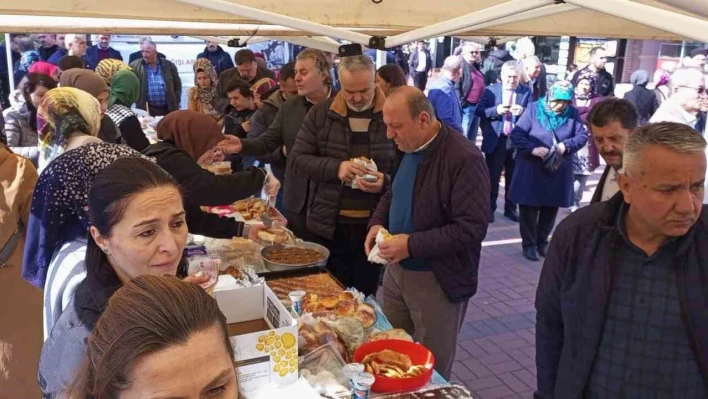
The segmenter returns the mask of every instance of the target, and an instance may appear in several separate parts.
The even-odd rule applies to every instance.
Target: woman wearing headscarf
[[[14,74],[14,79],[15,85],[18,85],[21,80],[29,73],[31,66],[40,60],[39,54],[36,50],[32,49],[33,50],[23,52],[20,60],[17,64],[16,70]]]
[[[142,151],[150,144],[143,131],[140,122],[130,107],[137,101],[139,94],[139,81],[135,74],[129,70],[118,70],[112,77],[110,88],[110,95],[108,101],[108,108],[106,114],[114,123],[118,127],[119,135],[117,139],[117,143],[126,145],[138,151]],[[100,65],[109,59],[101,61]]]
[[[67,87],[62,87],[48,91],[38,110],[38,128],[40,143],[39,170],[40,174],[53,159],[65,152],[89,143],[102,141],[97,137],[101,119],[101,111],[99,101],[86,92],[75,88]]]
[[[58,77],[59,71],[58,67],[54,65],[44,61],[38,61],[32,65],[29,69],[29,73],[37,73],[44,74],[51,77],[58,82]]]
[[[24,101],[19,108],[11,110],[6,114],[4,127],[7,144],[15,153],[29,158],[36,167],[38,164],[39,156],[37,124],[37,108],[42,102],[46,93],[56,87],[56,82],[50,77],[46,75],[35,73],[31,73],[26,76],[23,84],[20,89]]]
[[[216,87],[218,79],[214,66],[207,58],[198,58],[194,64],[195,82],[195,86],[189,89],[188,94],[188,109],[197,112],[208,115],[213,118],[216,122],[221,122],[222,116],[213,107],[211,103],[216,95]]]
[[[559,207],[570,207],[573,203],[573,174],[572,155],[587,143],[587,133],[577,110],[572,104],[574,88],[570,82],[558,81],[550,88],[546,96],[531,104],[521,117],[510,134],[510,138],[517,152],[514,174],[510,187],[510,200],[519,204],[520,230],[522,238],[523,254],[528,260],[538,261],[538,255],[545,256],[548,244],[548,238],[553,227]]]
[[[649,81],[649,76],[647,71],[643,70],[638,70],[633,72],[630,78],[633,88],[623,96],[624,98],[633,104],[638,114],[638,126],[642,126],[648,123],[651,116],[655,113],[659,106],[659,102],[654,92],[646,88]]]
[[[576,82],[579,89],[576,88],[573,104],[578,111],[583,122],[587,129],[587,117],[592,107],[604,98],[596,94],[597,76],[591,71],[585,69],[577,73]],[[596,170],[600,165],[600,158],[599,153],[593,139],[588,141],[588,166],[590,170]],[[580,84],[581,80],[584,83]],[[587,94],[584,93],[587,89]]]
[[[108,86],[112,86],[112,80],[114,76],[117,72],[125,70],[132,71],[132,68],[127,64],[120,60],[114,59],[105,59],[100,61],[95,69],[96,74],[98,74],[105,82]]]
[[[570,208],[571,213],[579,208],[582,197],[588,177],[591,175],[595,168],[590,160],[591,149],[594,154],[598,154],[594,141],[589,139],[586,145],[582,147],[579,151],[573,154],[574,184],[574,204]],[[580,117],[587,130],[587,117],[592,107],[604,98],[593,94],[593,88],[591,84],[591,80],[586,76],[582,76],[577,80],[573,100],[573,105],[578,111]],[[594,163],[599,165],[599,157]]]
[[[39,397],[40,393],[36,385],[37,361],[42,346],[41,323],[42,291],[22,281],[21,275],[26,234],[25,230],[28,223],[32,195],[37,179],[36,169],[26,158],[14,154],[7,146],[0,144],[0,196],[3,200],[0,209],[0,265],[0,292],[2,292],[3,304],[0,309],[0,398],[24,398]]]
[[[277,186],[272,193],[274,199],[279,183],[265,168],[253,168],[227,175],[216,175],[201,167],[215,160],[223,160],[223,155],[216,150],[216,145],[224,139],[220,126],[209,116],[195,111],[181,110],[171,113],[161,120],[156,129],[158,137],[162,142],[151,145],[142,152],[146,155],[155,158],[158,164],[176,179],[186,194],[186,203],[202,206],[214,206],[231,204],[235,201],[249,197],[260,192],[266,183],[271,187]]]
[[[84,69],[72,69],[62,73],[59,82],[61,87],[73,87],[84,91],[90,94],[99,101],[101,114],[101,120],[98,138],[105,142],[114,143],[118,142],[119,131],[114,122],[105,113],[108,107],[108,101],[110,93],[109,88],[100,76],[92,71]]]

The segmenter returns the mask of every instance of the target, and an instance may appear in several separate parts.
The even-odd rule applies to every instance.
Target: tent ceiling
[[[258,21],[206,8],[206,3],[228,5],[237,4],[334,27],[360,28],[361,33],[389,36],[402,32],[429,26],[494,6],[507,4],[514,0],[479,0],[464,2],[457,0],[438,0],[432,8],[428,0],[382,0],[379,5],[370,0],[347,2],[331,0],[221,0],[205,1],[202,6],[174,0],[122,0],[118,2],[87,0],[74,0],[63,2],[52,0],[25,0],[14,2],[6,1],[0,7],[0,15],[35,15],[38,11],[51,16],[105,18],[98,32],[127,33],[164,33],[173,26],[166,21],[189,21],[195,25],[179,22],[171,34],[234,35],[249,35],[255,26],[262,26],[257,35],[273,36],[303,35],[303,32],[272,25],[259,25]],[[490,22],[479,28],[471,27],[467,32],[455,32],[460,36],[491,36],[560,35],[681,40],[681,35],[586,8],[572,8],[568,11],[509,23]],[[708,26],[708,7],[708,0],[616,0],[617,4],[624,3],[643,4],[697,18]],[[0,20],[0,26],[5,31],[52,31],[49,27],[24,24],[24,29],[10,19]],[[106,20],[112,18],[131,20],[152,20],[157,16],[163,20],[162,28],[152,23],[135,23],[130,26],[122,26],[116,21]],[[80,25],[75,22],[64,28],[74,31]],[[198,25],[205,22],[219,26]],[[237,24],[250,24],[246,29]]]

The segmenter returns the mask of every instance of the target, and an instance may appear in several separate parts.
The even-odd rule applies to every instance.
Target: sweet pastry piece
[[[425,374],[427,370],[423,365],[413,365],[411,359],[407,355],[391,350],[386,349],[384,350],[367,355],[361,362],[365,366],[365,370],[371,374],[384,376],[390,378],[407,378],[416,377]]]
[[[348,300],[340,300],[335,308],[335,312],[340,316],[353,316],[357,308],[356,300],[352,299]]]
[[[229,266],[224,270],[219,272],[220,275],[230,275],[236,279],[241,279],[242,275],[241,271],[237,268],[233,266]]]
[[[333,309],[337,306],[339,301],[337,296],[329,295],[324,295],[320,297],[318,302],[323,305],[326,309]]]
[[[369,339],[369,341],[385,340],[390,339],[402,340],[406,341],[413,342],[412,338],[405,330],[401,329],[393,329],[391,330],[383,331],[372,335]]]
[[[286,247],[282,248],[272,248],[263,256],[268,260],[275,263],[290,265],[307,265],[316,263],[324,259],[324,255],[320,252],[314,249],[297,247]],[[262,240],[261,235],[261,230],[258,234]],[[284,234],[282,239],[285,239]]]
[[[360,321],[364,327],[365,328],[370,328],[375,324],[376,320],[375,315],[365,310],[359,310],[359,309],[354,313],[354,317]]]
[[[339,294],[339,299],[340,301],[355,300],[355,298],[354,294],[350,291],[343,291],[343,292]]]
[[[286,240],[286,235],[284,231],[279,229],[266,229],[258,231],[258,238],[263,241],[269,243],[277,244],[281,244]]]
[[[307,307],[308,305],[312,303],[316,303],[318,300],[318,295],[314,293],[309,292],[305,294],[305,295],[302,299],[302,305],[303,309]]]
[[[327,309],[325,306],[320,303],[311,303],[304,307],[304,313],[312,313],[326,311]]]
[[[282,302],[290,303],[289,296],[289,292],[301,290],[310,293],[320,295],[338,295],[344,288],[327,273],[320,273],[311,275],[270,280],[266,283]]]

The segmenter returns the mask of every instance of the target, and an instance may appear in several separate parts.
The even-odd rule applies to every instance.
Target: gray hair
[[[295,61],[302,61],[308,59],[312,60],[316,70],[324,77],[325,84],[330,85],[332,84],[331,80],[330,71],[331,66],[327,56],[323,51],[317,49],[311,48],[306,48],[298,53]]]
[[[481,46],[479,43],[471,41],[467,41],[462,47],[462,53],[464,53],[468,51],[477,51],[481,50]]]
[[[66,48],[67,47],[68,49],[71,45],[73,43],[78,39],[79,39],[83,38],[84,42],[86,41],[86,37],[85,35],[75,34],[67,34],[64,39]]]
[[[373,61],[367,56],[361,54],[347,57],[342,57],[337,70],[340,74],[342,70],[346,70],[351,73],[363,70],[369,70],[373,74],[375,74],[376,69]]]
[[[524,66],[531,63],[532,61],[534,64],[535,65],[540,65],[541,63],[540,59],[536,56],[530,56],[520,61],[522,62]]]
[[[140,46],[147,45],[152,46],[155,50],[157,47],[156,43],[151,40],[144,40],[140,42]]]
[[[519,68],[519,63],[516,61],[507,61],[503,63],[501,67],[501,74],[503,74],[503,71],[506,70],[512,69],[518,72]]]
[[[442,69],[446,70],[450,72],[454,72],[460,70],[462,66],[462,58],[459,56],[450,56],[445,59]]]
[[[634,131],[629,137],[625,145],[623,157],[623,165],[624,173],[629,174],[639,173],[644,175],[644,170],[639,169],[644,153],[650,146],[660,146],[665,148],[674,153],[695,155],[696,154],[704,154],[707,144],[705,139],[691,127],[684,124],[672,122],[661,122],[643,126]]]
[[[693,79],[696,79],[698,77],[703,78],[703,71],[696,67],[680,67],[675,70],[671,75],[669,84],[672,91],[676,88],[684,86],[691,86]]]

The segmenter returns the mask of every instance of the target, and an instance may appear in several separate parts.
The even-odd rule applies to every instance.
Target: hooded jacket
[[[234,67],[234,64],[230,54],[223,50],[222,46],[217,46],[217,50],[211,53],[206,46],[203,52],[197,55],[197,59],[202,58],[207,58],[214,66],[218,77],[222,72]]]

